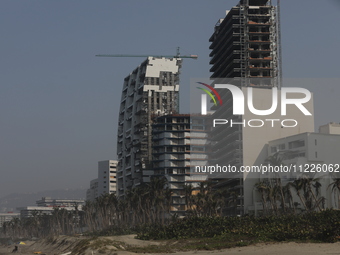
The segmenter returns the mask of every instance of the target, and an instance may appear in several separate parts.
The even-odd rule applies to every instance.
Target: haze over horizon
[[[80,0],[39,1],[3,0],[0,4],[1,57],[0,96],[0,197],[16,192],[32,192],[62,188],[88,188],[90,180],[96,178],[98,161],[116,158],[116,140],[118,113],[123,79],[142,62],[144,58],[96,58],[95,54],[175,54],[177,45],[181,47],[181,55],[198,54],[198,60],[184,59],[181,77],[181,112],[187,112],[190,78],[209,77],[209,38],[213,32],[216,21],[225,16],[225,11],[237,4],[238,0],[208,0],[166,1],[145,0],[142,5],[138,0],[116,1],[104,0],[100,1]],[[340,122],[339,82],[340,34],[334,29],[340,20],[340,4],[335,0],[327,0],[322,3],[305,0],[281,0],[281,16],[283,63],[284,78],[292,78],[302,82],[314,94],[316,127],[331,121]]]

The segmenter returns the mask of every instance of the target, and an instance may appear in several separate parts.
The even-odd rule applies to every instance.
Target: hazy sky
[[[175,54],[176,47],[180,45],[182,54],[198,54],[199,60],[184,60],[181,78],[181,94],[182,112],[188,111],[185,101],[188,97],[190,78],[209,77],[209,38],[218,19],[225,17],[225,10],[237,4],[237,0],[109,0],[58,0],[52,1],[0,0],[0,160],[0,197],[13,192],[33,192],[42,190],[62,188],[87,188],[91,179],[97,176],[97,161],[116,158],[116,139],[118,110],[123,79],[144,59],[136,58],[96,58],[95,54]],[[282,29],[283,67],[285,78],[339,78],[340,44],[339,22],[340,18],[340,3],[336,0],[282,0]],[[319,107],[315,116],[317,125],[330,121],[340,122],[339,83],[326,79],[331,83],[313,87],[318,98],[315,107]],[[331,103],[332,113],[326,111],[328,106],[324,104]]]

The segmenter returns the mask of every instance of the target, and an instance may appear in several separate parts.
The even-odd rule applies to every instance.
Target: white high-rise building
[[[102,161],[98,162],[98,192],[99,196],[103,194],[109,194],[116,193],[116,179],[117,163],[119,163],[115,160],[109,160],[105,161]]]
[[[101,196],[102,195],[116,193],[117,189],[116,181],[117,163],[119,163],[115,160],[105,160],[107,161],[102,161],[98,162],[98,178],[95,179],[90,182],[90,189],[87,190],[86,199],[90,201],[94,201],[96,198]]]
[[[155,118],[153,125],[153,133],[152,137],[153,141],[153,176],[160,177],[165,177],[167,181],[167,187],[171,190],[170,215],[185,216],[186,212],[189,208],[186,207],[185,190],[185,185],[191,184],[194,189],[198,189],[200,183],[207,180],[207,175],[194,172],[192,168],[195,166],[203,165],[208,161],[207,148],[207,143],[206,116],[191,116],[188,114],[175,114],[171,115],[167,115]]]

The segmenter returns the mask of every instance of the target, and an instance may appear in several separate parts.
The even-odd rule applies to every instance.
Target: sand
[[[291,242],[287,243],[278,243],[258,244],[245,247],[234,248],[222,250],[210,251],[195,251],[171,253],[164,253],[167,255],[171,254],[182,255],[220,255],[224,254],[231,255],[292,255],[296,254],[301,255],[340,254],[340,243],[298,243]],[[32,242],[27,244],[26,246],[20,244],[18,254],[26,255],[30,254],[30,255],[34,254],[34,251],[40,251],[47,255],[53,254],[58,255],[67,253],[67,246],[65,250],[60,250],[47,245]],[[132,245],[140,246],[151,245],[157,245],[157,242],[136,240],[133,235],[128,236],[112,237],[107,237],[109,238]],[[114,255],[132,255],[137,253],[125,251],[112,251],[112,250],[105,253],[100,253],[97,251],[93,251],[93,254]],[[10,254],[14,247],[14,245],[9,246],[0,246],[0,255]],[[85,255],[92,255],[92,251],[87,251]]]

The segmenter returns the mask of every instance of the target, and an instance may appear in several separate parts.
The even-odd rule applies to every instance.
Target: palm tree
[[[269,188],[266,182],[262,181],[255,184],[255,186],[257,190],[261,195],[261,197],[263,208],[263,212],[266,216],[267,212],[267,201],[269,190]]]
[[[308,208],[306,204],[305,200],[301,193],[301,189],[302,191],[304,186],[302,179],[295,179],[293,182],[289,183],[289,186],[295,189],[296,193],[300,199],[301,202],[305,209],[306,210],[308,210]]]
[[[172,195],[173,193],[167,186],[165,190],[164,189],[164,193],[165,201],[166,209],[165,209],[168,216],[170,216],[171,207],[172,199]]]
[[[293,213],[296,214],[296,206],[294,204],[293,195],[291,189],[291,185],[292,184],[288,183],[283,187],[284,196],[288,199],[289,203],[289,205],[290,211],[293,207]]]
[[[284,213],[286,212],[285,193],[284,195],[283,187],[281,182],[281,178],[277,173],[275,176],[270,182],[273,189],[270,195],[271,195],[271,199],[272,207],[274,207],[275,211],[278,212],[277,210],[276,199],[280,199],[281,205],[281,207]],[[289,157],[290,152],[288,151],[279,151],[274,154],[273,155],[268,157],[265,161],[266,164],[273,166],[282,166],[284,165],[283,160]]]
[[[226,202],[227,206],[233,208],[229,210],[228,210],[230,215],[236,215],[237,213],[237,208],[239,196],[240,195],[239,192],[233,191],[227,191],[226,194],[227,199]],[[228,212],[227,213],[228,215]]]
[[[304,175],[290,183],[289,185],[295,189],[298,196],[306,211],[312,211],[316,209],[317,207],[321,212],[322,208],[321,205],[325,201],[324,197],[322,197],[318,198],[321,185],[318,178],[313,178]],[[302,191],[303,193],[300,192]]]
[[[319,181],[319,178],[315,178],[307,176],[301,176],[303,177],[299,177],[303,180],[304,188],[303,188],[305,193],[306,201],[308,201],[310,211],[311,210],[315,210],[313,209],[317,208],[321,211],[322,209],[320,205],[322,198],[317,198],[320,189],[322,185],[321,184]],[[313,187],[315,188],[315,192],[314,193]],[[316,195],[315,193],[316,191]]]
[[[153,178],[150,183],[147,184],[148,189],[151,203],[151,210],[153,213],[153,218],[155,222],[160,221],[161,218],[163,218],[161,215],[164,210],[164,199],[163,194],[165,186],[167,182],[166,178]]]
[[[333,176],[333,181],[327,188],[327,189],[331,187],[332,187],[332,191],[334,195],[334,201],[335,205],[337,208],[338,210],[340,207],[340,178],[334,177]]]
[[[191,212],[193,209],[193,193],[194,189],[192,185],[191,184],[187,184],[184,186],[185,196],[185,200],[187,212]]]

